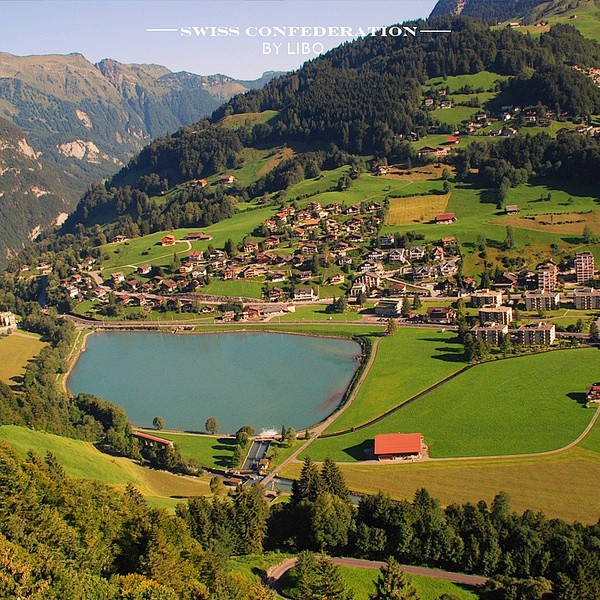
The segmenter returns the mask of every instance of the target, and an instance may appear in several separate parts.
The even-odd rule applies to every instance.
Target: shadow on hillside
[[[582,392],[571,392],[567,394],[568,395],[566,396],[575,401],[583,407],[586,407],[587,403],[587,400],[586,393]]]
[[[450,344],[457,345],[455,344],[461,345],[461,343],[458,337],[448,338],[440,337],[438,338],[421,338],[420,337],[421,341],[425,341],[437,343]],[[435,349],[438,350],[440,349]]]
[[[372,439],[367,439],[361,443],[350,447],[342,449],[346,454],[356,460],[360,461],[372,459],[373,457],[372,450],[373,452],[374,440]]]

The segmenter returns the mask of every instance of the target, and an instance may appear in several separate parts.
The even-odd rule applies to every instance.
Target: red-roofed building
[[[459,139],[458,137],[454,136],[449,136],[446,140],[446,144],[458,144],[460,140]]]
[[[453,223],[456,221],[456,217],[455,213],[443,213],[445,214],[440,214],[436,215],[435,220],[436,224],[448,224]]]
[[[379,434],[375,436],[374,447],[374,455],[379,461],[386,460],[413,459],[418,459],[422,458],[423,442],[422,434],[418,433],[407,434],[397,433],[388,433],[386,434]]]
[[[173,441],[155,436],[141,432],[135,431],[131,435],[136,438],[145,446],[166,446],[173,447]]]

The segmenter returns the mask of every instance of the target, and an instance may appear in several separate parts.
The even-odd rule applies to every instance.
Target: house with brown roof
[[[442,213],[444,214],[439,214],[435,216],[435,220],[436,224],[450,224],[455,222],[456,221],[456,217],[455,213]]]
[[[164,246],[171,246],[175,244],[175,237],[172,235],[166,235],[162,237],[161,241],[161,245]]]
[[[445,307],[427,307],[426,319],[430,323],[443,324],[453,324],[455,316],[455,312],[453,308],[449,307]]]

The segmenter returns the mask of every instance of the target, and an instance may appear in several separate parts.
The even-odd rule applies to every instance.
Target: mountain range
[[[0,261],[43,227],[54,223],[60,215],[71,210],[87,186],[114,173],[151,140],[211,114],[221,103],[234,95],[263,85],[278,73],[270,72],[253,81],[240,81],[225,75],[202,76],[186,72],[175,73],[163,66],[151,64],[124,64],[108,58],[94,64],[80,54],[35,56],[17,56],[0,52],[0,166],[0,247]],[[27,172],[27,181],[16,176]],[[43,190],[38,197],[31,189]]]

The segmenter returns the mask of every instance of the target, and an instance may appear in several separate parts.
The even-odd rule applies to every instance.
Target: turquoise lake
[[[331,413],[338,405],[358,365],[356,358],[362,351],[355,341],[294,335],[263,333],[176,334],[151,332],[102,332],[88,335],[85,350],[80,356],[66,384],[74,394],[82,392],[91,393],[124,407],[132,424],[150,427],[155,416],[163,416],[166,428],[203,432],[206,419],[214,415],[219,422],[221,432],[234,432],[243,425],[250,424],[259,432],[266,429],[281,429],[282,425],[299,429],[313,425]]]

